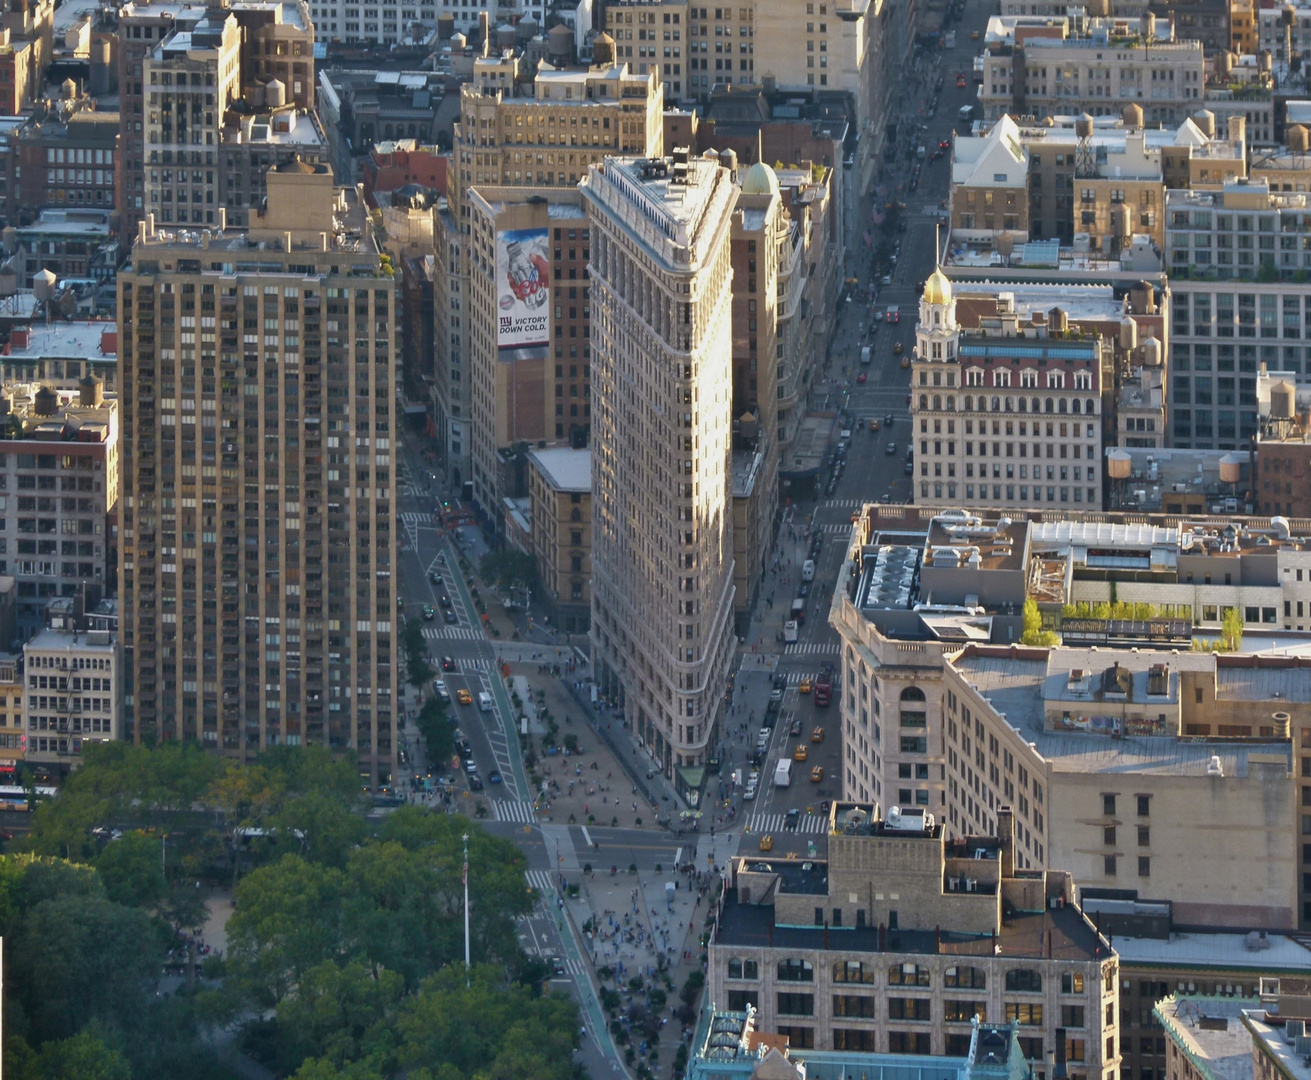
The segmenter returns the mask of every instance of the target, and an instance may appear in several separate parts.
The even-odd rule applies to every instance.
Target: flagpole
[[[463,870],[464,912],[464,955],[466,970],[466,988],[470,987],[470,941],[469,918],[468,877],[468,834],[463,834],[464,852]]]

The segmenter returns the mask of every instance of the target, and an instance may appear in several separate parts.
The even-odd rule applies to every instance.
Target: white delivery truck
[[[814,560],[808,559],[803,562],[801,574],[803,582],[810,582],[814,580],[816,568]]]
[[[478,694],[478,704],[480,711],[487,712],[491,712],[494,706],[493,699],[490,693],[483,691]]]
[[[871,363],[871,348],[868,344],[862,347],[860,358],[860,363],[863,365],[867,365]]]
[[[793,763],[791,759],[784,758],[777,763],[774,778],[774,783],[776,787],[789,787],[791,780],[792,767]]]
[[[798,642],[798,624],[793,620],[788,620],[783,627],[784,644],[792,644]]]

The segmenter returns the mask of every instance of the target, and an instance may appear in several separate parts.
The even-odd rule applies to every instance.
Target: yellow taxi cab
[[[806,676],[801,681],[799,685],[799,692],[802,694],[809,694],[812,690],[812,681],[810,677]]]
[[[824,728],[821,726],[816,726],[811,733],[811,743],[821,743],[824,738]]]
[[[894,344],[893,351],[894,355],[898,355],[902,354],[904,347],[902,342],[899,341]]]
[[[901,360],[900,365],[902,369],[908,369],[910,366],[910,360],[909,356],[903,355]]]
[[[808,753],[808,749],[804,743],[798,743],[795,748],[794,753],[794,761],[801,762],[807,761]]]
[[[768,852],[772,850],[773,844],[773,837],[766,835],[761,838],[759,847],[761,852]]]
[[[980,39],[980,32],[977,28],[971,32],[971,39],[976,41]]]
[[[470,691],[462,688],[458,690],[456,695],[458,703],[462,705],[468,705],[472,704],[473,699]]]
[[[817,765],[812,768],[810,776],[811,781],[817,783],[822,782],[824,773],[822,766]]]
[[[876,417],[870,417],[868,427],[870,432],[876,432],[880,430],[881,426],[880,420]]]

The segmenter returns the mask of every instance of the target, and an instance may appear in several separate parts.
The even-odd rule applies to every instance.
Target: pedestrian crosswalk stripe
[[[818,677],[819,672],[800,672],[795,671],[787,673],[787,683],[789,687],[798,687],[803,679],[809,679],[813,684]]]
[[[761,834],[785,833],[786,814],[771,813],[769,814],[754,814],[748,820],[748,828],[752,833]],[[827,828],[827,817],[822,814],[800,814],[796,832],[804,834],[823,834]]]
[[[784,644],[783,651],[785,655],[838,655],[840,650],[836,644],[803,643]]]
[[[828,534],[846,534],[850,533],[853,527],[851,523],[840,523],[838,524],[824,524],[819,527],[822,532]]]
[[[546,893],[552,891],[553,887],[550,872],[545,870],[529,870],[524,873],[529,886],[540,893]]]
[[[400,515],[403,523],[408,524],[432,525],[433,521],[432,515],[427,513],[409,511],[411,512],[404,512]]]
[[[452,639],[478,641],[485,640],[485,636],[481,631],[467,627],[455,626],[443,626],[439,627],[425,627],[422,634],[426,639],[433,640]]]
[[[863,504],[862,500],[854,499],[829,499],[820,504],[820,509],[843,509],[852,510],[860,508]]]
[[[507,821],[533,824],[535,820],[532,804],[527,802],[506,800],[493,800],[492,804],[494,816],[497,821]]]

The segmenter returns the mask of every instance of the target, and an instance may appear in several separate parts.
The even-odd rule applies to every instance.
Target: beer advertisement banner
[[[506,230],[498,233],[496,256],[498,319],[497,345],[499,358],[504,361],[545,357],[548,353],[550,326],[550,271],[548,259],[548,229]]]

